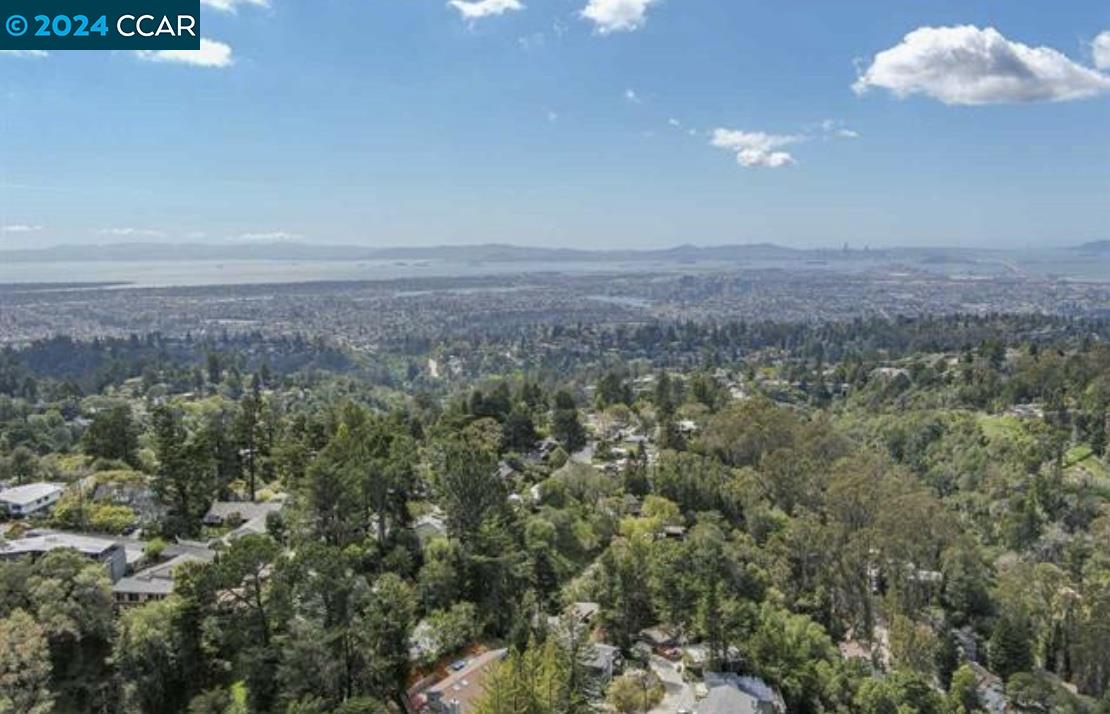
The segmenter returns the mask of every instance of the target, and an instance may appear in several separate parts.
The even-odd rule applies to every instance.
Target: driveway
[[[658,655],[652,654],[650,660],[650,668],[660,679],[663,683],[666,691],[664,698],[659,705],[652,709],[649,714],[674,714],[681,710],[694,711],[696,700],[693,688],[690,684],[683,680],[681,672],[676,668],[676,664]]]

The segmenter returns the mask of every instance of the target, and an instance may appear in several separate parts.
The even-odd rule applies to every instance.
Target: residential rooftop
[[[64,490],[64,486],[60,484],[47,482],[38,482],[12,487],[0,491],[0,502],[15,504],[22,506],[32,504],[41,499],[51,496]]]
[[[93,536],[65,533],[49,533],[41,535],[36,535],[0,543],[0,554],[11,555],[43,553],[62,548],[72,548],[88,556],[98,556],[113,548],[117,547],[117,543],[112,539]]]
[[[253,520],[257,518],[265,518],[269,513],[280,511],[285,501],[277,500],[263,502],[252,502],[218,501],[212,504],[204,517],[205,523],[214,524],[222,523],[230,519],[236,518],[244,522]]]
[[[780,714],[785,711],[785,706],[780,695],[769,685],[758,677],[742,676],[730,673],[706,673],[705,684],[708,689],[708,695],[697,704],[696,714]]]
[[[208,562],[212,558],[204,558],[191,554],[181,554],[165,562],[139,572],[132,576],[120,579],[113,587],[113,591],[119,593],[134,593],[144,595],[167,596],[173,592],[174,586],[173,571],[179,566],[189,562]]]
[[[469,713],[473,705],[484,692],[483,683],[493,667],[503,659],[507,651],[505,648],[486,652],[469,659],[462,668],[422,692],[429,703],[439,702],[441,706],[452,705],[458,708],[450,710],[465,714]]]

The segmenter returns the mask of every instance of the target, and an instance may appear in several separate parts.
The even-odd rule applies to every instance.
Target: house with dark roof
[[[588,688],[594,696],[600,698],[612,679],[620,670],[623,665],[623,659],[619,648],[611,645],[600,643],[592,643],[585,650],[583,663],[590,677],[590,684]]]
[[[131,576],[122,578],[113,585],[113,593],[117,606],[123,607],[137,605],[154,600],[160,600],[169,596],[174,591],[174,571],[181,565],[191,562],[209,562],[211,557],[206,558],[192,553],[184,553],[162,563],[138,572]]]

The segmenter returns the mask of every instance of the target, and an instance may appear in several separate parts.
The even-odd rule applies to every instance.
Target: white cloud
[[[527,51],[544,47],[546,44],[546,38],[543,32],[537,32],[526,36],[520,36],[517,41],[520,48]]]
[[[678,119],[674,118],[668,118],[668,125],[675,128],[680,128],[682,125]]]
[[[581,12],[581,16],[592,21],[597,32],[604,35],[614,32],[627,32],[634,31],[643,26],[647,19],[646,15],[648,7],[659,0],[588,0],[588,4]]]
[[[1102,70],[1110,71],[1110,31],[1106,31],[1098,35],[1092,43],[1093,55],[1095,66]]]
[[[546,114],[547,120],[550,123],[557,123],[559,119],[559,114],[553,110],[548,110]]]
[[[240,6],[269,7],[270,3],[269,0],[200,0],[202,4],[222,12],[235,13]]]
[[[179,63],[196,66],[222,68],[227,67],[233,64],[232,49],[229,45],[218,41],[201,38],[199,50],[140,50],[135,52],[141,59],[152,62]]]
[[[469,20],[474,20],[490,16],[497,16],[512,11],[521,11],[525,6],[518,0],[449,0],[448,5],[458,10],[463,18]]]
[[[101,229],[98,233],[102,235],[117,237],[163,237],[167,234],[164,231],[155,229],[143,229],[131,227],[113,227]]]
[[[624,91],[624,98],[628,101],[632,103],[639,104],[643,102],[637,93],[633,89],[629,88]]]
[[[859,132],[845,127],[843,121],[835,119],[825,119],[818,125],[826,138],[831,137],[850,139],[855,139],[860,137]]]
[[[43,230],[43,226],[39,225],[19,224],[13,224],[0,227],[0,232],[7,233],[26,233],[37,232]]]
[[[779,168],[796,163],[792,155],[780,149],[803,140],[803,137],[795,135],[782,135],[718,128],[713,131],[710,145],[735,153],[738,164],[747,167]]]
[[[0,50],[0,55],[5,55],[13,57],[28,58],[44,58],[49,56],[49,52],[42,50]]]
[[[1055,49],[1044,47],[1032,47],[1009,40],[993,28],[980,29],[974,26],[923,27],[907,34],[901,43],[877,54],[870,65],[859,77],[852,88],[859,95],[874,87],[886,88],[899,98],[923,93],[946,104],[971,105],[1043,101],[1064,101],[1088,98],[1110,90],[1110,77],[1076,63]]]
[[[241,234],[235,237],[235,240],[265,242],[278,242],[295,240],[301,237],[297,234],[281,230],[276,231],[258,232],[252,232]]]

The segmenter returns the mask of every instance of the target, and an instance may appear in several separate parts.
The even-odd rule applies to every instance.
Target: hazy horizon
[[[584,245],[573,243],[514,241],[485,241],[481,240],[449,242],[409,241],[337,241],[297,237],[250,240],[233,240],[214,238],[177,239],[170,237],[148,237],[134,240],[127,239],[83,241],[60,241],[34,244],[0,243],[0,253],[33,253],[100,248],[117,249],[136,247],[155,249],[160,248],[216,248],[229,250],[298,248],[309,249],[344,249],[372,251],[389,251],[402,250],[425,251],[437,249],[453,250],[502,248],[529,251],[573,251],[589,253],[650,253],[683,249],[706,250],[730,248],[740,249],[765,247],[799,252],[924,251],[1014,252],[1071,251],[1092,244],[1101,244],[1108,241],[1100,239],[1060,243],[1056,245],[971,245],[952,242],[936,243],[827,242],[811,241],[780,242],[771,240],[732,240],[708,241],[692,240],[651,243],[597,244]]]

